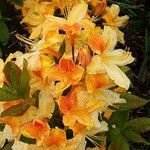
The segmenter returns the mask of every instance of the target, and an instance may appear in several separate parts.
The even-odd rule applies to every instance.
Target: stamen
[[[17,33],[16,35],[15,35],[17,39],[23,42],[32,46],[34,45],[33,41]]]

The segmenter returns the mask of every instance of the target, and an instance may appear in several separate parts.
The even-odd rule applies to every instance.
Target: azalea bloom
[[[60,57],[60,53],[59,50],[62,43],[64,39],[65,38],[61,35],[57,33],[59,32],[55,31],[50,31],[44,36],[42,41],[39,41],[38,48],[38,49],[42,51],[42,53],[44,53],[49,54],[58,58]],[[37,51],[36,46],[36,44],[34,49],[34,46],[33,48],[33,52],[35,48]]]
[[[86,3],[82,1],[81,3],[77,3],[71,10],[67,16],[67,18],[66,19],[58,17],[53,16],[51,15],[47,15],[47,19],[49,22],[53,22],[57,23],[58,27],[58,29],[60,29],[64,31],[65,31],[66,35],[66,40],[68,40],[68,41],[71,46],[71,49],[69,48],[66,49],[65,54],[68,56],[72,57],[72,59],[74,59],[72,55],[72,50],[73,51],[75,51],[72,48],[74,46],[76,37],[77,37],[78,34],[79,36],[82,27],[81,24],[82,21],[85,17],[87,10],[87,5]],[[77,52],[73,52],[74,53],[75,53]]]
[[[61,96],[58,102],[59,104],[60,110],[64,113],[63,117],[63,121],[64,125],[69,126],[71,126],[70,127],[74,125],[76,121],[77,121],[82,124],[86,126],[89,128],[93,127],[94,123],[91,116],[89,115],[98,109],[104,106],[105,104],[102,102],[96,100],[84,90],[84,88],[79,86],[79,87],[76,88],[70,93],[66,96]]]
[[[66,145],[67,141],[65,131],[63,129],[55,128],[56,129],[52,129],[48,132],[50,133],[45,137],[44,145],[47,147],[50,147],[52,149],[63,149]]]
[[[117,33],[117,37],[119,42],[124,43],[124,33],[119,30],[120,27],[125,26],[128,22],[129,17],[127,15],[119,17],[119,15],[120,9],[118,5],[114,4],[110,5],[112,6],[106,8],[106,13],[103,17],[103,18],[106,22],[106,25],[108,25],[112,27]]]
[[[55,9],[54,8],[55,6],[51,3],[53,2],[41,2],[33,0],[25,0],[24,3],[24,4],[22,8],[22,12],[24,17],[22,21],[22,23],[27,23],[31,29],[29,30],[33,30],[31,32],[30,38],[33,39],[37,38],[40,34],[41,33],[42,25],[45,22],[46,18],[45,20],[45,15],[51,14],[52,16],[53,14]]]
[[[98,73],[96,74],[87,74],[85,79],[87,90],[88,92],[92,94],[94,98],[105,103],[105,107],[110,106],[116,103],[124,103],[127,102],[123,99],[119,97],[119,94],[114,92],[108,89],[114,86],[114,83],[109,77],[106,73]]]
[[[0,130],[0,148],[6,145],[6,141],[14,141],[13,145],[11,146],[12,150],[97,150],[106,150],[105,144],[106,136],[102,136],[98,133],[104,133],[108,131],[108,125],[103,118],[108,121],[113,111],[108,107],[120,103],[125,103],[126,99],[120,98],[118,91],[127,91],[130,85],[130,81],[125,74],[119,67],[129,64],[134,60],[130,52],[120,49],[115,49],[118,41],[124,43],[123,34],[119,29],[127,23],[128,16],[119,17],[119,6],[115,5],[107,6],[106,0],[53,0],[49,1],[41,0],[25,0],[22,7],[23,18],[22,22],[27,24],[30,35],[29,39],[19,36],[15,36],[31,46],[26,53],[16,52],[8,57],[5,62],[0,59],[0,83],[2,98],[0,101],[0,122],[6,126]],[[4,86],[7,82],[5,78],[6,72],[4,72],[5,64],[10,61],[19,67],[21,72],[21,76],[19,80],[19,85],[14,86],[7,83],[8,88],[11,88],[10,93],[6,92],[6,87]],[[29,87],[28,97],[27,98],[18,92],[26,87]],[[20,98],[11,100],[7,94],[17,94]],[[96,146],[93,148],[87,148],[89,140]],[[36,144],[28,144],[29,140],[34,140]],[[15,106],[23,106],[21,110]],[[24,64],[24,58],[26,61],[26,67]],[[26,102],[29,106],[26,110]],[[97,20],[102,19],[102,23]],[[61,124],[56,121],[60,120]],[[28,140],[24,141],[23,137]],[[117,89],[113,86],[117,85]],[[9,113],[11,109],[12,114]],[[17,81],[12,81],[13,83]]]
[[[94,15],[99,15],[105,10],[107,5],[107,1],[105,0],[85,0],[88,2],[94,7],[93,10]]]
[[[121,70],[118,66],[123,66],[128,64],[134,61],[134,59],[131,55],[131,52],[127,52],[121,49],[114,50],[115,47],[117,42],[117,35],[115,31],[109,27],[105,25],[103,34],[98,36],[93,37],[93,39],[92,40],[92,36],[90,40],[89,39],[89,44],[93,52],[97,53],[99,55],[95,55],[92,59],[90,63],[87,67],[87,73],[89,74],[102,73],[106,72],[110,78],[111,79],[119,86],[125,88],[126,90],[128,89],[130,84],[130,80],[127,77]]]
[[[3,121],[1,122],[11,127],[12,133],[15,138],[18,134],[19,134],[21,126],[22,126],[31,121],[34,119],[36,114],[37,110],[36,108],[31,106],[24,114],[24,115],[17,117],[10,116],[6,116],[0,119]]]
[[[49,131],[49,126],[46,119],[41,119],[43,120],[37,119],[35,120],[33,122],[33,120],[30,122],[24,125],[21,129],[21,134],[22,134],[27,137],[32,138],[37,140],[37,145],[41,145],[41,143],[43,140],[46,134],[47,135]]]
[[[61,87],[60,92],[64,92],[62,91],[71,85],[73,85],[79,82],[82,78],[84,71],[84,69],[80,66],[74,64],[72,60],[64,59],[62,59],[59,65],[57,65],[51,68],[50,72],[49,70],[49,74],[48,78],[55,81],[59,81],[59,83],[55,85],[57,86],[58,84],[59,88],[61,84]],[[57,90],[59,90],[58,87]]]

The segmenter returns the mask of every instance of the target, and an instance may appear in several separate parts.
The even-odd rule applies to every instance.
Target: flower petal
[[[103,73],[105,72],[104,69],[104,67],[101,61],[101,58],[97,55],[93,56],[93,57],[91,61],[88,65],[86,69],[86,72],[89,74]]]
[[[36,26],[36,27],[32,29],[32,32],[29,38],[31,39],[35,39],[36,38],[40,35],[41,31],[41,25],[40,25]]]
[[[75,23],[77,23],[81,21],[85,16],[87,11],[88,6],[87,3],[83,2],[82,3],[78,3],[75,7],[73,7],[70,13],[67,18],[67,22],[71,25]]]
[[[130,85],[130,81],[126,75],[121,71],[119,67],[115,66],[117,65],[106,63],[108,64],[104,64],[105,69],[111,79],[114,80],[114,81],[117,85],[126,89],[127,91]]]
[[[55,105],[54,101],[51,95],[51,91],[47,88],[46,88],[42,90],[39,95],[39,107],[37,113],[37,118],[41,119],[42,118],[50,118],[52,113],[53,113]]]
[[[104,90],[99,89],[101,90],[97,90],[94,94],[97,99],[104,102],[106,104],[106,108],[107,106],[111,106],[116,103],[124,103],[127,101],[124,99],[120,98],[120,95],[119,94],[114,92],[110,90],[102,89]]]
[[[111,52],[115,47],[117,43],[117,36],[116,31],[112,29],[112,28],[108,26],[104,26],[104,28],[103,37],[104,37],[106,41],[106,45],[107,45],[105,49],[104,53]]]
[[[119,66],[123,66],[131,63],[135,60],[134,59],[131,54],[131,52],[127,52],[121,49],[118,49],[113,51],[108,55],[109,56],[105,58],[110,60],[108,62]]]

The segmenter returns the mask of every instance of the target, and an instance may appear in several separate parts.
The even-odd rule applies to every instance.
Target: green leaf
[[[4,123],[0,123],[0,131],[3,131],[5,127],[5,124]]]
[[[135,109],[141,107],[145,105],[149,102],[150,102],[150,101],[140,97],[127,93],[124,93],[120,94],[120,97],[126,99],[126,103],[121,104],[117,104],[120,105],[119,110],[121,111]]]
[[[29,109],[30,105],[25,103],[21,103],[21,104],[16,105],[9,108],[5,110],[1,113],[1,117],[10,116],[20,116],[24,114],[27,109]]]
[[[29,71],[28,73],[27,66],[27,62],[24,58],[23,66],[23,70],[22,70],[20,79],[19,88],[17,90],[19,94],[22,98],[27,98],[29,94],[30,88],[29,84],[30,78]]]
[[[142,136],[135,132],[130,130],[125,130],[124,132],[124,136],[130,141],[138,143],[143,143],[149,145],[150,143],[145,140]]]
[[[131,70],[129,67],[125,66],[120,66],[120,69],[125,73],[126,73]]]
[[[130,150],[130,149],[129,145],[127,141],[123,136],[121,133],[122,132],[118,130],[120,129],[114,128],[116,129],[112,129],[112,130],[108,132],[111,132],[109,136],[111,137],[110,140],[111,138],[111,143],[109,147],[109,150]]]
[[[143,133],[149,131],[150,131],[150,118],[146,118],[143,117],[139,118],[133,119],[127,122],[126,122],[125,126],[126,128],[130,128],[136,132],[139,133]]]
[[[4,148],[1,149],[4,150],[12,150],[12,148],[11,148],[14,143],[14,141],[9,142]]]
[[[4,67],[4,73],[6,77],[7,80],[13,88],[17,90],[18,88],[19,83],[21,74],[21,70],[15,63],[11,62],[7,62]]]
[[[21,135],[19,140],[25,143],[31,144],[35,144],[36,143],[36,139],[25,137],[27,136]]]
[[[21,96],[17,94],[16,91],[10,90],[12,89],[0,88],[0,101],[10,101],[22,98],[20,97]]]
[[[0,41],[2,44],[6,44],[8,42],[9,38],[9,31],[7,26],[5,22],[3,22],[5,21],[1,19],[0,22]]]
[[[34,99],[34,106],[38,108],[39,106],[39,96],[40,90],[38,90],[35,92],[34,93],[32,96]]]
[[[7,62],[5,66],[4,67],[4,73],[6,78],[8,82],[8,85],[4,85],[3,88],[0,88],[0,101],[6,101],[20,99],[20,98],[27,99],[29,96],[30,87],[29,85],[30,77],[29,73],[27,69],[27,62],[25,59],[23,64],[23,68],[22,72],[21,70],[15,63],[11,62]]]
[[[23,3],[23,0],[13,0],[13,2],[17,5],[21,5],[22,7]]]
[[[114,112],[113,112],[110,118],[109,123],[113,125],[114,124],[118,127],[124,128],[123,127],[125,123],[129,118],[129,112],[127,111],[116,111]]]

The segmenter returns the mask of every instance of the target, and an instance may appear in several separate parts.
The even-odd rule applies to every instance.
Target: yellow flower
[[[61,29],[65,31],[67,36],[70,41],[70,44],[73,45],[74,45],[74,42],[76,35],[80,33],[81,27],[80,23],[85,17],[87,11],[87,7],[88,5],[84,2],[82,0],[81,4],[80,2],[73,7],[67,16],[67,18],[66,19],[58,17],[53,16],[51,15],[47,15],[47,20],[50,22],[54,22],[58,24],[58,29]]]
[[[42,140],[42,143],[44,138],[49,132],[49,126],[46,119],[41,119],[43,120],[37,119],[39,120],[35,120],[28,123],[23,126],[22,126],[21,130],[21,134],[22,134],[27,137],[32,138],[38,139],[37,140],[37,145],[39,142],[40,144]]]
[[[100,15],[105,9],[107,5],[107,1],[105,0],[85,0],[88,1],[90,3],[92,3],[90,4],[94,7],[93,10],[94,15]]]
[[[54,128],[50,130],[48,134],[44,139],[44,144],[45,146],[50,148],[51,149],[62,149],[66,146],[67,140],[65,131],[62,129],[56,128]]]
[[[78,23],[85,17],[87,10],[87,5],[86,3],[82,1],[80,4],[80,2],[73,7],[69,13],[67,17],[67,19],[56,17],[51,15],[47,15],[47,20],[50,21],[57,22],[60,26],[64,24],[71,25],[69,26],[76,24],[74,23]]]
[[[98,74],[87,74],[85,78],[86,85],[87,87],[87,91],[90,93],[92,93],[98,89],[103,88],[108,88],[112,86],[113,84],[112,79],[111,81],[107,74],[101,73],[102,74],[96,73]]]
[[[51,89],[50,91],[49,87],[48,87],[44,88],[44,89],[40,91],[39,98],[39,106],[37,110],[36,119],[39,118],[37,119],[47,118],[51,118],[52,116],[53,110],[54,112],[55,103],[51,94]]]
[[[105,105],[104,103],[97,100],[91,95],[86,91],[85,91],[83,87],[79,86],[80,87],[77,87],[66,96],[61,96],[58,102],[59,104],[60,110],[64,113],[63,117],[63,121],[64,125],[69,126],[71,126],[70,127],[74,125],[76,121],[77,121],[82,124],[86,126],[87,126],[87,128],[93,127],[94,123],[91,116],[90,116],[93,112],[102,107]]]
[[[6,116],[2,118],[1,119],[4,124],[5,122],[5,124],[10,126],[12,130],[13,136],[18,136],[16,135],[20,134],[20,130],[21,126],[22,126],[28,122],[29,122],[34,119],[37,111],[37,110],[38,109],[33,106],[32,106],[24,113],[25,114],[19,117]],[[7,106],[8,108],[8,104],[7,102]],[[12,101],[11,103],[13,103]],[[12,104],[11,105],[12,107]],[[10,108],[10,105],[9,106]]]
[[[119,15],[120,9],[118,5],[114,4],[113,4],[109,7],[107,7],[106,12],[106,13],[103,17],[106,22],[106,25],[108,25],[112,27],[117,33],[117,37],[119,42],[124,43],[124,33],[119,30],[118,28],[126,25],[128,21],[129,17],[127,15],[119,17]]]
[[[30,39],[34,39],[38,37],[40,35],[42,27],[42,24],[45,22],[46,18],[45,20],[45,15],[49,15],[47,14],[53,15],[54,11],[54,7],[56,7],[51,3],[53,2],[41,2],[33,0],[25,0],[22,9],[23,14],[24,18],[23,17],[22,23],[27,23],[31,29],[32,31],[30,37]]]
[[[132,57],[130,52],[127,52],[121,49],[114,50],[115,47],[117,42],[117,36],[115,31],[109,27],[105,25],[103,34],[97,37],[97,39],[94,37],[97,42],[94,41],[93,40],[90,44],[91,49],[96,53],[100,55],[95,55],[92,59],[90,63],[87,67],[87,73],[90,74],[102,73],[106,72],[110,78],[111,79],[119,86],[125,88],[126,90],[128,89],[130,84],[130,80],[127,77],[120,69],[118,66],[123,66],[128,64],[134,61],[134,58]],[[104,46],[102,48],[101,45],[96,44],[100,41]],[[98,41],[96,40],[98,39]],[[92,40],[92,37],[91,38]]]
[[[86,144],[87,143],[85,139],[85,137],[80,134],[77,135],[71,139],[69,140],[68,141],[66,147],[62,150],[85,150]]]
[[[64,36],[63,36],[57,33],[59,32],[55,31],[48,31],[50,32],[46,33],[42,40],[40,41],[36,44],[35,43],[35,48],[37,51],[36,46],[38,45],[39,50],[43,53],[50,54],[48,55],[54,56],[58,58],[60,57],[60,54],[59,49],[64,39]],[[34,51],[34,46],[33,49]]]

